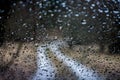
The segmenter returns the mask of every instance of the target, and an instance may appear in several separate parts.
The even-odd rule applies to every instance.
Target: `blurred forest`
[[[12,0],[4,1],[1,0],[1,4],[7,4],[7,6],[5,5],[1,6],[1,32],[1,44],[6,40],[22,40],[24,41],[29,40],[27,41],[35,40],[39,40],[48,34],[44,33],[50,29],[60,29],[63,35],[63,37],[68,38],[68,42],[70,46],[74,45],[75,44],[88,44],[95,43],[100,44],[101,48],[105,44],[109,45],[110,50],[112,50],[112,45],[117,44],[119,44],[120,38],[119,40],[120,32],[120,27],[119,29],[120,23],[120,17],[119,13],[120,9],[120,5],[119,1],[107,1],[103,0],[99,1],[91,1],[83,0],[85,1],[79,0],[72,1],[66,0],[67,1],[61,0],[52,0],[48,1],[44,0],[40,1],[30,0],[25,0],[21,1],[21,0],[16,1]],[[2,7],[3,9],[4,12],[2,12]],[[109,51],[112,52],[114,51]]]

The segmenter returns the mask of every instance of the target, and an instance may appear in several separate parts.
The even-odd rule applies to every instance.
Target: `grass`
[[[89,52],[88,50],[88,52],[83,50],[83,51],[74,50],[67,48],[63,48],[60,50],[62,50],[64,54],[69,56],[81,63],[87,66],[88,67],[93,68],[91,69],[96,70],[99,74],[104,75],[107,79],[112,80],[119,80],[120,78],[120,55],[116,54],[112,54],[112,55],[104,53],[98,53],[100,52],[95,53]]]
[[[100,53],[96,50],[97,51],[89,50],[85,50],[84,51],[85,47],[81,47],[81,52],[80,50],[70,49],[66,47],[62,48],[61,47],[61,51],[66,55],[71,57],[75,60],[76,60],[81,63],[87,66],[88,67],[92,68],[92,69],[97,71],[100,74],[106,76],[108,80],[119,80],[120,78],[120,55],[118,54],[112,54]],[[34,44],[35,43],[23,43],[22,47],[21,45],[21,51],[20,49],[19,55],[14,61],[14,62],[11,66],[9,70],[5,73],[5,78],[10,77],[12,76],[16,78],[15,79],[19,78],[23,78],[21,77],[22,75],[25,78],[31,74],[33,74],[30,72],[34,72],[36,68],[36,55],[34,50],[36,50]],[[3,61],[4,64],[3,65],[6,65],[11,59],[13,55],[13,53],[16,53],[19,43],[15,42],[13,43],[7,43],[2,47],[0,48],[1,54],[0,56],[2,60],[1,62],[0,63],[2,66],[2,61]],[[54,64],[55,62],[55,67],[59,68],[56,70],[58,71],[57,76],[60,77],[64,76],[64,79],[67,73],[68,75],[66,76],[75,75],[72,73],[70,73],[69,69],[67,69],[67,68],[62,62],[57,60],[57,59],[49,49],[48,47],[46,50],[47,54],[46,54],[50,59]],[[11,79],[8,80],[12,80],[12,77]],[[1,77],[0,75],[1,79],[3,76]],[[69,72],[70,74],[68,74]],[[19,74],[20,73],[22,74]],[[9,76],[8,75],[9,73]],[[23,75],[24,73],[24,76]]]
[[[3,47],[0,47],[0,52],[1,52],[0,56],[2,60],[0,63],[0,66],[4,66],[3,67],[9,64],[10,62],[10,65],[9,65],[7,70],[3,70],[4,74],[3,73],[1,77],[1,73],[0,76],[0,80],[1,80],[1,78],[3,78],[2,80],[9,80],[7,79],[11,80],[15,79],[16,80],[25,80],[31,76],[31,74],[33,74],[36,69],[36,57],[35,50],[36,50],[33,42],[23,42],[20,48],[19,47],[19,42],[6,42]],[[17,54],[15,53],[20,54],[15,56],[17,57],[13,58],[14,54]],[[18,50],[19,48],[19,52]]]
[[[64,64],[63,63],[62,61],[59,61],[57,57],[49,50],[47,52],[48,54],[47,55],[53,63],[56,68],[57,68],[57,72],[55,77],[56,79],[57,80],[70,80],[68,79],[73,80],[77,80],[77,78],[71,70]]]

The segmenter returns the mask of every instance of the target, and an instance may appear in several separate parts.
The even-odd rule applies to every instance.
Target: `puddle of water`
[[[33,76],[33,80],[54,80],[55,76],[55,74],[56,70],[54,66],[47,56],[46,55],[46,51],[47,47],[44,45],[39,47],[38,46],[37,53],[37,68],[38,68],[36,73],[34,77]]]

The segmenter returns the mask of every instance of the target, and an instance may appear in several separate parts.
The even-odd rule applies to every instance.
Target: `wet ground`
[[[1,62],[0,63],[0,67],[9,64],[7,70],[3,70],[3,73],[0,72],[0,80],[119,80],[120,78],[120,67],[119,69],[120,64],[119,62],[120,60],[119,55],[108,55],[104,53],[100,53],[96,51],[100,48],[96,45],[92,45],[82,46],[84,45],[77,46],[76,44],[76,48],[70,49],[67,44],[67,43],[60,39],[58,40],[51,40],[47,42],[44,41],[44,43],[42,42],[35,43],[33,42],[29,43],[12,42],[8,42],[1,47],[0,50],[0,58]],[[92,50],[88,51],[88,49],[89,48]],[[80,50],[80,51],[78,50],[79,48]]]
[[[65,42],[58,40],[60,41],[55,41],[41,45],[38,47],[37,52],[37,70],[34,76],[33,75],[33,80],[103,80],[105,79],[96,72],[82,64],[77,62],[77,61],[68,56],[64,55],[60,49],[60,47],[62,47],[65,43]]]

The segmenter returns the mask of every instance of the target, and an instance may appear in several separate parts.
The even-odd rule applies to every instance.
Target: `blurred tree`
[[[8,13],[10,9],[10,2],[11,4],[10,0],[0,0],[0,47],[3,43],[4,39],[5,28],[4,25],[5,20],[7,19]]]
[[[62,24],[64,28],[63,29],[63,33],[66,37],[70,37],[68,39],[68,41],[71,47],[74,44],[87,44],[96,43],[100,45],[100,51],[104,51],[104,46],[107,45],[111,44],[112,42],[119,41],[118,38],[116,40],[117,34],[119,31],[119,30],[118,26],[120,25],[119,18],[120,9],[119,6],[120,5],[119,1],[107,1],[103,0],[87,1],[88,0],[83,1],[79,0],[81,1],[74,0],[76,1],[69,2],[69,4],[67,4],[68,10],[64,13],[61,14],[61,20],[63,20],[63,23],[60,24]]]

